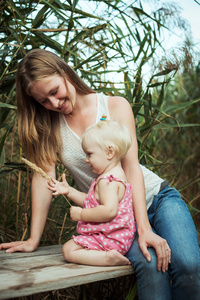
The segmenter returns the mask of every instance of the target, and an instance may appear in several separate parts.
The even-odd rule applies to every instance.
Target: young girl
[[[128,251],[133,241],[136,229],[135,226],[132,205],[132,194],[131,185],[126,182],[126,177],[121,165],[121,160],[131,146],[131,137],[127,128],[114,121],[109,120],[105,121],[103,117],[101,121],[88,128],[82,137],[82,147],[86,155],[86,161],[97,176],[93,181],[91,186],[87,195],[69,186],[64,175],[63,182],[59,182],[52,178],[52,181],[48,183],[53,195],[65,194],[74,202],[81,207],[71,206],[71,218],[75,221],[79,221],[77,227],[77,232],[81,235],[75,236],[63,246],[63,255],[68,262],[92,265],[115,265],[130,264],[129,260],[124,256]]]
[[[127,181],[132,185],[132,193],[133,209],[137,226],[137,234],[126,256],[131,262],[137,276],[138,295],[140,300],[180,300],[200,300],[200,256],[198,238],[195,226],[187,207],[178,191],[172,187],[167,185],[166,181],[161,178],[147,168],[139,164],[138,157],[138,149],[134,116],[130,105],[125,98],[117,96],[108,96],[101,93],[97,93],[83,82],[76,72],[54,53],[40,49],[34,49],[23,58],[19,65],[17,73],[17,88],[18,124],[19,136],[24,150],[28,158],[46,171],[49,176],[55,177],[55,165],[58,152],[62,161],[76,182],[78,189],[82,192],[87,193],[92,181],[97,176],[84,160],[85,154],[81,146],[80,139],[87,128],[93,124],[97,123],[103,114],[107,115],[107,119],[112,119],[126,126],[131,134],[132,144],[122,160],[122,167],[126,175]],[[52,194],[45,179],[35,173],[32,180],[32,205],[31,228],[30,237],[26,240],[0,244],[0,250],[5,248],[7,252],[23,251],[28,252],[36,250],[43,232],[52,198]]]

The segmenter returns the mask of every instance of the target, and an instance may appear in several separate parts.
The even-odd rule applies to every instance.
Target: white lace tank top
[[[63,146],[60,155],[62,162],[65,166],[74,179],[80,191],[87,193],[93,180],[97,176],[92,171],[89,165],[85,161],[85,154],[81,146],[81,140],[79,136],[74,132],[71,129],[68,125],[62,113],[60,119],[61,131],[61,135],[63,142]],[[140,165],[143,173],[145,185],[147,208],[148,209],[153,201],[153,197],[159,193],[160,188],[161,184],[164,180],[145,167]],[[96,124],[103,115],[107,115],[107,119],[110,119],[110,115],[108,109],[108,100],[109,96],[107,96],[102,93],[97,93],[97,109]]]

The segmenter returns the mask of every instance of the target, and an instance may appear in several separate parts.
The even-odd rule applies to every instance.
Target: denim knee
[[[171,293],[170,280],[168,272],[163,273],[162,271],[158,271],[157,268],[157,257],[154,249],[152,248],[147,248],[150,253],[151,257],[151,261],[149,262],[147,261],[143,255],[142,255],[136,258],[138,259],[132,261],[132,264],[136,272],[137,277],[138,295],[140,300],[147,300],[145,299],[152,300],[170,300],[171,298]]]
[[[171,266],[170,267],[170,273],[172,277],[172,279],[179,280],[187,280],[188,284],[190,283],[188,281],[192,280],[199,281],[200,279],[200,258],[198,258],[198,260],[196,255],[192,255],[186,256],[184,258],[180,255],[181,256],[173,257]]]
[[[142,259],[138,260],[134,263],[134,267],[137,271],[138,272],[142,272],[144,275],[145,276],[149,278],[151,283],[155,281],[156,283],[159,281],[157,281],[159,277],[163,277],[163,272],[157,270],[157,256],[155,250],[152,248],[148,248],[148,250],[151,256],[151,260],[152,261],[148,262],[143,255]]]
[[[171,271],[172,283],[172,291],[173,299],[186,300],[191,300],[189,299],[195,300],[199,300],[200,298],[200,272],[199,267],[200,263],[192,258],[188,257],[189,258],[184,261],[182,261],[176,269]]]

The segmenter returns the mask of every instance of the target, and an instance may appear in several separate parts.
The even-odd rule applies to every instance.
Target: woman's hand
[[[81,216],[82,208],[74,206],[71,206],[70,211],[70,215],[72,220],[78,222],[76,221],[80,221],[81,220]]]
[[[19,251],[20,252],[32,252],[36,250],[37,246],[35,242],[34,242],[31,238],[26,241],[17,241],[8,243],[4,243],[0,244],[0,250],[6,250],[6,252],[11,253]]]
[[[166,240],[162,238],[149,229],[144,233],[140,235],[139,234],[138,242],[141,250],[146,259],[150,262],[151,261],[151,257],[149,252],[147,248],[152,246],[155,250],[157,255],[157,267],[158,271],[162,270],[164,272],[168,270],[168,266],[171,261],[171,250]]]
[[[66,177],[64,173],[62,176],[62,182],[60,182],[51,177],[51,181],[48,182],[48,189],[52,191],[52,195],[57,196],[61,194],[63,194],[67,195],[69,193],[69,189],[70,187],[66,180]]]

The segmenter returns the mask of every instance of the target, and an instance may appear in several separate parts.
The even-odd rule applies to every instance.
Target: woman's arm
[[[32,208],[31,225],[31,229],[30,238],[26,241],[20,241],[8,243],[4,243],[0,245],[0,250],[7,249],[6,251],[11,253],[16,251],[27,252],[31,252],[36,250],[43,232],[52,198],[52,193],[48,189],[47,180],[40,175],[35,172],[32,179],[31,193],[32,199]],[[49,170],[48,175],[54,177],[55,177],[55,166],[52,166]]]
[[[131,107],[127,100],[123,98],[119,97],[109,97],[109,108],[111,119],[117,120],[120,123],[124,124],[130,130],[132,138],[132,145],[123,160],[122,165],[126,175],[128,183],[131,183],[133,192],[133,208],[136,221],[139,238],[138,241],[140,247],[143,254],[148,261],[150,261],[151,257],[147,247],[153,247],[156,251],[158,259],[158,265],[157,263],[158,270],[166,271],[171,258],[167,255],[169,251],[164,250],[169,247],[167,243],[164,239],[157,235],[153,233],[151,226],[148,219],[146,204],[146,199],[144,183],[143,175],[139,164],[138,157],[138,147],[137,143],[135,123],[134,118]]]

